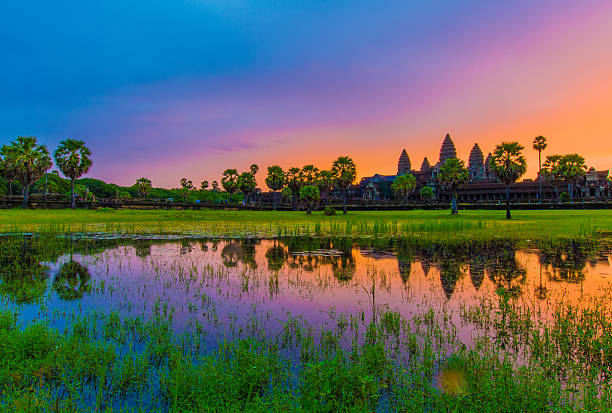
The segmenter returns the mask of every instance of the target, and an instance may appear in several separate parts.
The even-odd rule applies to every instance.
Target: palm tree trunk
[[[539,156],[539,173],[538,177],[539,183],[539,203],[543,202],[542,201],[542,186],[541,167],[541,150],[538,150]]]
[[[451,196],[451,208],[452,214],[458,214],[458,208],[457,203],[456,194],[454,191]]]
[[[24,192],[23,203],[22,208],[27,208],[28,197],[29,195],[29,189],[30,185],[29,183],[24,186]]]
[[[506,219],[511,219],[510,204],[510,187],[508,184],[506,187]]]
[[[273,196],[273,210],[277,210],[277,191],[274,191]]]
[[[74,209],[75,209],[75,202],[74,185],[74,179],[71,179],[71,208]]]
[[[312,207],[310,203],[309,203],[307,207],[307,214],[310,215],[311,215],[312,209]]]
[[[10,197],[13,193],[12,188],[12,180],[9,180],[8,183],[9,187],[8,185],[9,192],[8,194]]]
[[[343,214],[347,214],[346,197],[346,190],[343,190],[342,194],[343,202]]]

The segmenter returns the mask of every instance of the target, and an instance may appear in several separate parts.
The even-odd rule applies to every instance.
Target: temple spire
[[[447,159],[453,158],[457,157],[455,146],[449,134],[446,134],[440,150],[439,165],[443,165]]]
[[[398,166],[397,175],[402,175],[407,174],[411,172],[411,163],[408,155],[405,149],[404,149],[401,154],[398,162]]]
[[[470,153],[468,165],[468,169],[470,174],[470,178],[483,178],[485,173],[484,164],[484,157],[482,151],[477,143],[475,143]]]
[[[429,162],[427,157],[425,157],[421,165],[420,170],[421,173],[430,173],[431,171],[431,166]]]

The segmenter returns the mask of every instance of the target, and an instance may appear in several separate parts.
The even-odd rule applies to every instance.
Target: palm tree
[[[3,145],[0,149],[0,176],[4,177],[8,182],[8,195],[12,195],[12,183],[18,179],[18,173],[15,161],[15,153],[14,146],[10,145]]]
[[[510,204],[510,185],[514,183],[526,172],[527,164],[525,159],[522,154],[524,147],[517,142],[501,142],[496,148],[491,160],[490,166],[493,173],[506,187],[506,218],[511,219]]]
[[[92,153],[82,140],[70,139],[66,139],[60,143],[54,154],[54,158],[59,170],[68,178],[71,180],[71,208],[74,209],[76,205],[75,203],[74,188],[75,179],[79,178],[89,170],[92,164],[91,158]]]
[[[539,185],[539,200],[541,203],[542,197],[542,181],[543,177],[541,175],[542,170],[541,153],[547,146],[547,139],[543,136],[538,136],[534,138],[533,145],[533,149],[538,150],[539,160],[539,171],[538,175]]]
[[[563,179],[559,164],[562,158],[562,155],[551,155],[546,157],[546,159],[543,165],[542,173],[543,177],[547,182],[553,186],[555,190],[556,198],[559,200],[558,187],[562,180]]]
[[[245,198],[245,202],[247,202],[251,194],[255,193],[256,187],[256,183],[254,174],[250,172],[242,172],[237,178],[237,188],[244,194]]]
[[[312,208],[316,202],[320,201],[320,196],[318,187],[313,185],[304,185],[300,190],[300,199],[306,204],[307,208],[307,214],[311,215]]]
[[[330,170],[320,170],[317,175],[316,185],[318,186],[320,195],[324,203],[326,198],[328,194],[331,190],[333,186],[334,180],[334,173]]]
[[[577,154],[569,154],[562,157],[559,162],[559,167],[563,180],[568,184],[568,191],[570,194],[570,199],[573,200],[574,186],[581,178],[585,176],[587,167],[586,166],[584,157]]]
[[[303,184],[302,176],[300,168],[294,167],[290,167],[285,175],[285,180],[287,187],[291,190],[292,196],[292,201],[294,209],[297,209],[297,198],[299,194],[299,191]]]
[[[265,180],[267,186],[274,192],[273,205],[273,209],[276,210],[277,208],[277,193],[282,190],[285,184],[285,174],[282,168],[278,165],[268,166],[268,174]]]
[[[316,185],[317,181],[317,177],[319,173],[319,169],[313,165],[307,165],[302,168],[301,173],[301,178],[303,185],[309,185],[311,186]]]
[[[457,158],[448,158],[440,168],[438,176],[441,185],[445,188],[451,191],[451,210],[452,214],[458,214],[457,197],[457,189],[469,182],[469,173],[463,161]]]
[[[210,183],[206,180],[202,180],[204,181],[201,181],[200,187],[202,191],[206,190],[208,188],[209,184]]]
[[[416,178],[411,174],[404,174],[397,177],[393,182],[391,186],[393,192],[404,198],[404,202],[407,203],[409,194],[415,189],[416,185]]]
[[[237,183],[238,173],[236,169],[226,169],[223,173],[221,183],[223,187],[228,194],[227,203],[228,203],[231,196],[237,189]]]
[[[186,202],[187,196],[190,190],[194,188],[193,186],[193,182],[192,181],[185,178],[180,179],[180,184],[182,188],[183,194],[183,202]]]
[[[31,136],[27,137],[17,137],[17,140],[11,144],[12,146],[11,152],[14,157],[15,167],[20,181],[24,187],[24,198],[22,207],[26,209],[29,193],[30,185],[38,180],[52,165],[51,158],[45,145],[38,145],[36,137]]]
[[[346,197],[346,193],[351,184],[353,183],[356,178],[356,165],[350,157],[346,156],[340,156],[332,163],[332,172],[334,175],[334,185],[342,191],[343,207],[343,214],[347,214]]]
[[[252,164],[250,167],[250,171],[253,176],[254,181],[256,187],[256,174],[257,174],[259,170],[259,166],[256,164]],[[257,188],[254,188],[253,193],[254,198],[253,200],[256,204],[257,200]]]
[[[219,181],[213,180],[211,184],[212,191],[217,192],[219,187],[218,182]]]
[[[146,198],[152,187],[152,181],[149,179],[144,177],[140,177],[142,178],[137,179],[135,185],[138,193],[142,198]]]

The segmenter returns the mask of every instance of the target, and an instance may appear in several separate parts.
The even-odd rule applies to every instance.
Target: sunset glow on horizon
[[[183,176],[196,182],[218,180],[226,167],[246,171],[252,162],[260,165],[259,184],[264,187],[265,168],[276,163],[285,168],[309,164],[328,169],[335,158],[346,154],[355,160],[359,178],[377,173],[394,175],[402,148],[407,150],[414,170],[419,168],[425,155],[435,165],[445,133],[451,134],[459,157],[467,161],[472,145],[477,142],[486,156],[501,141],[517,141],[524,146],[529,169],[524,178],[535,178],[539,156],[532,148],[533,137],[544,134],[549,144],[543,155],[577,153],[585,156],[587,165],[599,170],[612,168],[612,2],[603,0],[571,1],[462,2],[348,1],[327,2],[233,1],[204,0],[90,3],[73,0],[54,2],[33,1],[27,8],[15,2],[0,5],[1,54],[5,63],[0,66],[0,145],[22,135],[35,135],[52,150],[62,138],[75,137],[84,139],[93,152],[93,166],[87,176],[127,186],[143,175],[151,179],[154,186],[175,187]]]

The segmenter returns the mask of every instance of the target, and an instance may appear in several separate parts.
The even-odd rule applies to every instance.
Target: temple
[[[432,166],[426,156],[423,160],[419,170],[411,169],[410,158],[406,149],[402,150],[398,162],[397,175],[376,174],[370,177],[364,177],[357,186],[355,195],[367,200],[389,200],[393,198],[391,186],[398,175],[411,174],[415,176],[417,185],[410,198],[414,200],[420,200],[420,188],[424,186],[432,187],[434,194],[434,201],[445,202],[450,199],[450,194],[441,187],[437,177],[441,166],[449,159],[458,157],[456,147],[449,133],[443,138],[439,153],[438,162]],[[505,199],[505,187],[495,177],[490,168],[491,152],[485,157],[480,145],[476,142],[470,150],[467,166],[469,173],[469,183],[458,189],[458,201],[463,202],[475,203],[486,202],[498,202]],[[591,167],[587,172],[582,181],[575,185],[574,195],[576,199],[593,200],[605,199],[612,196],[612,187],[608,179],[609,171],[598,171]],[[540,194],[539,176],[535,179],[526,179],[511,185],[511,201],[516,202],[538,202]],[[543,180],[542,191],[542,200],[550,200],[557,199],[558,193],[564,188],[556,188]]]

